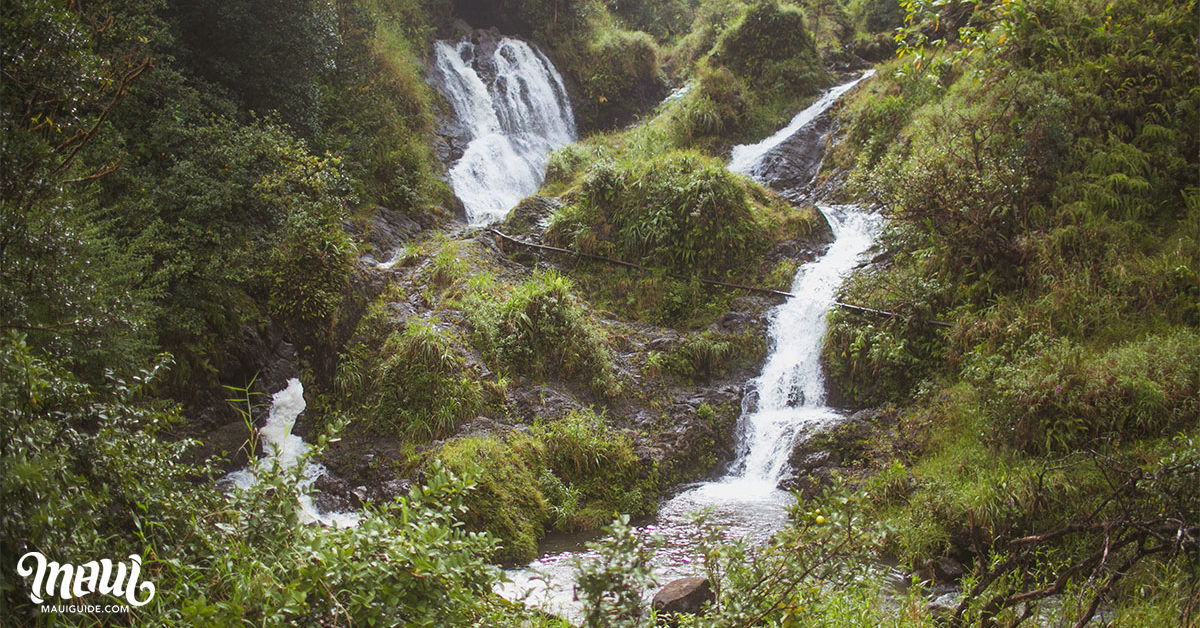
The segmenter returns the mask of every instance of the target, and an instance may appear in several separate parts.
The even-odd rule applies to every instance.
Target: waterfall
[[[762,543],[788,523],[792,494],[778,488],[796,438],[805,430],[838,421],[842,415],[825,404],[824,378],[819,357],[826,329],[825,316],[833,305],[836,289],[874,242],[883,220],[854,206],[818,206],[832,228],[834,241],[822,257],[801,267],[790,288],[794,296],[773,310],[769,329],[770,352],[759,375],[751,381],[752,392],[744,401],[738,428],[738,458],[724,478],[691,486],[664,504],[654,521],[641,529],[664,539],[654,558],[654,573],[661,584],[678,577],[697,575],[695,535],[692,518],[696,512],[707,511],[709,522],[724,527],[726,536]],[[767,161],[775,172],[794,166],[796,157],[802,157],[804,169],[821,160],[827,128],[813,130],[829,117],[823,115],[839,97],[873,73],[869,71],[856,80],[829,91],[780,132],[755,145],[734,147],[730,169],[750,176],[762,183],[779,183],[779,179],[764,174]],[[580,606],[573,592],[573,560],[581,551],[550,552],[525,568],[507,572],[512,582],[497,591],[509,599],[520,599],[578,621]],[[812,178],[803,172],[802,185]]]
[[[258,479],[259,473],[268,468],[270,462],[277,461],[280,469],[286,471],[294,468],[311,447],[292,432],[296,419],[307,408],[303,395],[303,386],[297,378],[291,378],[284,389],[273,394],[271,408],[264,426],[259,431],[266,456],[247,469],[236,471],[226,476],[225,481],[240,489],[250,488]],[[324,465],[306,461],[298,486],[300,493],[297,508],[298,521],[302,524],[318,523],[335,527],[354,527],[361,520],[357,513],[322,513],[314,504],[308,489],[326,472]]]
[[[769,183],[763,180],[762,166],[767,163],[767,158],[787,141],[797,135],[800,130],[813,123],[846,93],[864,80],[874,75],[876,70],[872,69],[866,71],[856,79],[828,90],[816,101],[798,114],[784,127],[771,136],[755,144],[734,146],[732,150],[730,162],[727,167],[731,171],[750,176],[763,183]],[[810,151],[812,147],[804,147]]]
[[[726,480],[744,489],[752,487],[762,491],[773,491],[786,470],[790,451],[800,430],[838,419],[838,413],[825,405],[825,383],[819,357],[826,329],[825,315],[834,304],[835,291],[863,254],[872,244],[880,228],[880,219],[853,206],[819,206],[833,232],[834,241],[823,257],[801,267],[790,290],[795,295],[773,312],[769,334],[772,348],[761,373],[753,382],[756,407],[745,410],[739,421],[738,459],[732,467],[733,472]],[[781,146],[799,136],[806,127],[813,124],[845,93],[873,74],[869,69],[858,78],[829,90],[810,106],[795,116],[788,125],[757,144],[734,146],[728,169],[748,175],[763,183],[763,165],[773,158],[780,159],[776,153]],[[809,155],[820,151],[809,145],[802,150]]]
[[[795,296],[775,310],[769,331],[773,347],[760,375],[753,382],[758,406],[741,417],[740,459],[734,466],[738,479],[773,488],[783,476],[792,445],[800,431],[838,418],[839,414],[825,405],[825,383],[820,361],[820,353],[826,329],[825,315],[833,305],[836,289],[861,256],[872,244],[880,226],[880,218],[864,213],[851,206],[827,206],[821,208],[834,231],[835,241],[823,257],[802,267],[790,290]]]
[[[562,78],[548,59],[539,51],[522,41],[504,37],[495,42],[457,42],[437,41],[434,47],[433,82],[451,106],[461,133],[468,142],[462,156],[449,170],[450,185],[463,204],[471,224],[484,224],[503,219],[509,210],[526,197],[536,192],[542,183],[549,154],[553,149],[571,143],[576,135],[575,123]]]

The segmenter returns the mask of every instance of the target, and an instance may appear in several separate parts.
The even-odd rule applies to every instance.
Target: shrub
[[[652,556],[650,543],[629,522],[629,517],[622,516],[615,519],[606,529],[602,540],[587,544],[592,556],[577,563],[577,587],[582,593],[584,608],[584,625],[589,628],[628,627],[636,628],[645,625],[643,618],[645,602],[641,592],[654,582],[650,560]]]
[[[804,15],[799,8],[779,4],[776,0],[757,0],[751,4],[737,21],[723,33],[717,42],[713,59],[731,69],[752,91],[763,94],[766,100],[782,97],[813,94],[826,79],[819,60],[813,39],[805,23]]]
[[[659,74],[658,48],[652,38],[645,33],[627,31],[613,28],[601,31],[598,37],[588,42],[581,62],[584,66],[579,72],[583,102],[578,112],[583,126],[588,128],[616,126],[629,121],[637,113],[651,108],[664,91],[663,82]]]
[[[338,198],[333,195],[341,177],[337,160],[323,159],[303,154],[282,157],[286,169],[265,176],[254,188],[264,201],[283,204],[287,209],[287,216],[280,231],[280,240],[273,250],[270,262],[272,286],[270,301],[275,316],[287,323],[297,338],[324,338],[329,334],[347,288],[356,247],[342,228],[344,213]]]
[[[738,263],[762,251],[767,243],[767,232],[755,219],[747,189],[750,183],[726,170],[722,164],[694,153],[672,152],[642,163],[628,165],[602,164],[589,171],[576,202],[557,213],[549,235],[559,243],[572,243],[585,252],[615,255],[623,259],[680,273],[719,276],[735,268]]]
[[[373,429],[380,430],[392,429],[408,437],[435,438],[447,435],[457,422],[475,417],[483,407],[483,392],[481,384],[466,370],[463,358],[451,349],[449,339],[430,322],[408,321],[403,332],[394,334],[384,343],[376,377],[372,385],[378,388],[371,398],[369,410]]]
[[[914,253],[900,252],[887,267],[870,269],[857,273],[847,280],[838,297],[840,301],[898,314],[893,318],[836,307],[827,314],[828,326],[821,357],[831,397],[837,402],[857,407],[906,400],[920,381],[944,365],[946,339],[944,329],[928,322],[939,320],[964,293],[952,290],[953,285],[942,281],[927,265],[927,256],[920,252]],[[902,249],[906,234],[893,231],[884,235],[890,250]]]
[[[585,380],[597,395],[614,396],[619,389],[613,373],[612,359],[602,334],[589,323],[585,311],[571,291],[571,281],[551,271],[536,274],[514,290],[508,298],[498,303],[476,295],[470,313],[477,340],[485,354],[518,373],[539,378],[554,375]]]
[[[903,24],[905,13],[902,3],[897,0],[854,0],[850,6],[850,13],[859,28],[867,33],[890,33]]]

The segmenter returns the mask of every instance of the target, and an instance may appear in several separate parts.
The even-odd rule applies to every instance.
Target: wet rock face
[[[365,227],[357,235],[366,243],[372,246],[377,254],[377,258],[381,256],[385,258],[376,260],[380,262],[386,261],[387,255],[403,244],[412,240],[422,229],[421,225],[410,218],[387,208],[378,207]]]
[[[553,214],[562,204],[559,199],[540,196],[531,196],[520,203],[510,211],[501,227],[504,233],[509,235],[520,236],[537,243],[541,241],[545,227]]]
[[[810,185],[820,170],[826,153],[823,147],[835,125],[832,116],[825,112],[764,155],[755,173],[764,184],[771,188],[790,201],[797,203],[807,200],[810,192]]]
[[[652,603],[653,609],[659,612],[670,613],[698,614],[704,605],[714,600],[714,596],[708,579],[701,577],[690,577],[674,580],[663,587],[654,597]]]
[[[523,20],[519,19],[514,11],[495,0],[454,0],[453,5],[454,15],[472,26],[476,28],[496,28],[502,31],[525,38],[531,37],[533,28]]]
[[[871,444],[881,429],[896,421],[897,415],[895,411],[872,410],[859,411],[838,423],[812,432],[797,441],[789,457],[792,474],[780,482],[780,489],[798,491],[802,499],[810,499],[818,495],[831,484],[834,471],[848,471],[860,466],[872,457]]]

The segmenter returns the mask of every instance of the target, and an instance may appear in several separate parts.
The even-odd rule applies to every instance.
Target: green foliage
[[[601,541],[589,543],[587,548],[595,554],[589,560],[579,562],[576,586],[581,593],[584,606],[584,625],[593,628],[622,626],[638,627],[647,625],[643,617],[645,602],[640,592],[653,583],[650,562],[652,547],[629,522],[627,515],[615,519],[605,530],[605,537]]]
[[[570,243],[584,252],[608,255],[677,272],[716,277],[734,268],[734,262],[754,255],[765,248],[767,233],[754,214],[746,183],[719,164],[692,153],[670,153],[645,163],[628,165],[601,164],[589,172],[576,202],[555,215],[549,235],[558,243]]]
[[[896,222],[884,262],[849,282],[843,299],[908,316],[952,322],[944,337],[910,320],[865,318],[850,312],[833,312],[825,357],[831,384],[855,404],[916,399],[898,428],[916,460],[872,480],[873,515],[889,522],[888,551],[914,563],[939,554],[975,561],[961,623],[1017,621],[1021,613],[1008,600],[1039,601],[1048,582],[1074,601],[1051,613],[1071,622],[1087,621],[1094,601],[1178,623],[1185,595],[1173,589],[1180,570],[1195,572],[1194,538],[1179,530],[1158,531],[1177,560],[1138,550],[1113,557],[1112,547],[1133,547],[1148,521],[1195,519],[1194,491],[1174,492],[1180,477],[1193,475],[1197,359],[1194,274],[1198,249],[1192,189],[1200,168],[1200,126],[1191,3],[1110,3],[1037,1],[992,4],[910,2],[898,61],[847,108],[849,134],[839,163],[856,162],[855,185],[862,197],[883,203]],[[1145,582],[1163,582],[1164,593],[1142,606],[1146,584],[1121,583],[1135,572]],[[1128,568],[1119,577],[1108,567],[1122,561]]]
[[[280,232],[280,239],[269,259],[272,287],[270,299],[274,316],[294,326],[297,337],[320,336],[330,333],[349,281],[350,270],[355,257],[355,248],[349,237],[342,229],[343,209],[329,191],[335,188],[340,173],[334,161],[300,153],[282,158],[289,168],[264,177],[254,188],[261,198],[285,205],[289,211]]]
[[[676,108],[670,110],[670,126],[678,146],[708,149],[714,152],[723,152],[717,149],[733,143],[734,138],[743,137],[748,126],[750,114],[750,105],[743,93],[744,88],[729,69],[722,66],[714,67],[706,63],[698,65],[696,84]]]
[[[611,11],[629,26],[652,35],[659,41],[669,41],[675,37],[683,34],[691,22],[693,1],[685,0],[606,0],[605,3]]]
[[[1059,452],[1077,449],[1102,438],[1128,441],[1157,436],[1200,422],[1200,335],[1192,330],[1179,330],[1167,336],[1152,336],[1094,353],[1065,339],[1052,340],[1036,353],[1000,368],[994,383],[996,390],[995,427],[998,437],[1019,450],[1035,453]]]
[[[320,80],[334,70],[336,51],[341,42],[337,24],[338,14],[333,4],[327,0],[232,1],[215,4],[193,0],[171,0],[171,8],[181,27],[179,31],[186,49],[185,63],[207,79],[220,84],[237,95],[247,108],[262,113],[278,111],[284,121],[305,136],[312,136],[319,130]]]
[[[813,626],[834,623],[841,612],[835,604],[825,605],[823,584],[836,583],[853,591],[862,585],[851,584],[862,579],[863,559],[875,546],[880,531],[878,526],[864,518],[857,494],[840,487],[812,503],[797,506],[792,513],[792,522],[762,546],[753,546],[744,539],[729,539],[726,531],[708,523],[704,514],[698,515],[696,535],[703,564],[716,598],[707,616],[694,625],[701,626],[724,626],[784,622],[802,610]]]
[[[880,533],[879,527],[864,519],[860,494],[841,487],[816,502],[794,510],[792,523],[760,547],[743,538],[730,538],[727,530],[709,523],[705,513],[698,514],[694,542],[715,599],[701,614],[669,617],[673,624],[692,627],[712,627],[760,625],[815,626],[855,626],[875,624],[886,618],[875,607],[886,594],[866,579],[867,561]],[[655,540],[642,538],[623,517],[612,524],[604,541],[588,545],[595,557],[581,563],[577,582],[584,601],[584,626],[649,626],[641,611],[643,602],[637,592],[647,587],[649,553]]]
[[[598,528],[615,513],[641,516],[653,513],[653,502],[659,488],[654,474],[641,468],[629,437],[608,427],[602,418],[590,410],[571,413],[559,420],[538,426],[532,434],[545,445],[545,468],[562,481],[569,493],[564,497],[578,496],[574,517],[566,517],[557,527],[568,530],[586,530]]]
[[[5,71],[0,76],[0,130],[4,143],[0,155],[0,319],[0,329],[28,331],[27,342],[53,357],[67,360],[76,373],[91,383],[101,381],[106,367],[134,370],[150,361],[153,355],[152,332],[144,326],[149,295],[139,280],[149,270],[144,260],[109,240],[88,184],[115,168],[114,154],[104,159],[87,159],[99,140],[102,123],[125,88],[122,77],[136,77],[145,70],[143,43],[122,42],[120,60],[105,59],[105,43],[93,27],[92,16],[103,22],[107,13],[83,15],[53,2],[7,3],[0,14],[3,48],[0,59]],[[124,22],[110,32],[128,35]]]
[[[899,0],[856,0],[850,3],[849,11],[853,19],[862,30],[868,33],[890,33],[903,24],[906,11]]]
[[[253,489],[233,493],[231,508],[203,539],[216,556],[229,551],[232,559],[194,566],[183,560],[167,559],[167,573],[174,577],[191,578],[186,589],[158,594],[155,610],[179,625],[256,620],[272,626],[311,622],[396,623],[431,626],[473,622],[490,611],[489,593],[499,574],[484,558],[495,545],[491,538],[463,530],[458,522],[465,510],[464,499],[471,487],[439,468],[408,496],[369,513],[357,528],[331,530],[316,526],[300,526],[295,522],[294,490],[285,485],[287,474],[278,481],[260,481]],[[179,599],[190,600],[180,606],[173,602]]]
[[[686,35],[681,38],[674,48],[672,57],[675,63],[685,69],[691,67],[695,62],[711,52],[718,39],[737,19],[745,9],[745,3],[741,0],[700,0],[696,5],[692,23]]]
[[[460,528],[466,484],[435,467],[409,497],[369,513],[358,528],[334,530],[296,522],[298,469],[262,468],[255,486],[221,496],[215,488],[215,469],[182,463],[191,442],[162,438],[163,430],[179,420],[175,407],[148,398],[145,391],[162,364],[129,380],[113,379],[98,387],[79,382],[58,365],[40,358],[19,336],[9,335],[0,354],[0,400],[4,409],[1,495],[7,504],[0,521],[6,557],[39,550],[55,561],[76,563],[137,553],[144,558],[143,577],[158,587],[152,604],[137,611],[139,619],[162,625],[224,625],[248,619],[278,625],[310,622],[405,623],[430,626],[469,622],[490,613],[490,592],[498,574],[484,562],[495,541]],[[37,614],[20,582],[7,578],[3,590],[7,620],[33,624]],[[70,625],[100,625],[101,620],[87,613],[64,619]]]
[[[723,375],[732,367],[749,365],[762,359],[767,349],[760,338],[725,334],[711,330],[705,330],[686,339],[673,353],[668,360],[668,368],[671,373],[685,381],[701,381]]]
[[[892,318],[835,307],[827,316],[828,328],[822,352],[822,362],[830,390],[839,401],[858,407],[905,400],[922,380],[943,365],[947,342],[944,330],[927,322],[939,319],[939,312],[947,310],[957,296],[949,285],[939,280],[924,264],[925,256],[921,253],[900,252],[889,268],[862,272],[850,278],[841,290],[840,301],[898,314]],[[889,247],[903,247],[904,238],[890,238]]]
[[[243,325],[261,325],[270,313],[298,334],[317,336],[339,306],[351,268],[353,248],[341,227],[345,214],[344,179],[337,159],[315,157],[283,128],[265,120],[243,125],[228,119],[202,120],[199,111],[189,111],[183,124],[166,115],[130,122],[151,135],[170,136],[170,145],[159,145],[159,152],[140,154],[130,168],[109,176],[104,182],[110,206],[102,214],[113,237],[154,269],[142,282],[156,293],[154,328],[159,332],[159,342],[180,358],[179,378],[202,381],[215,376],[214,355],[227,350],[226,344]]]
[[[216,497],[207,470],[182,463],[182,455],[194,442],[167,440],[159,435],[180,420],[176,408],[149,398],[144,391],[169,362],[165,359],[127,379],[115,376],[95,386],[77,380],[62,362],[45,358],[19,334],[7,332],[0,350],[0,406],[4,415],[0,425],[0,494],[6,505],[0,521],[3,555],[15,558],[29,551],[40,551],[55,561],[80,563],[101,556],[123,556],[141,551],[149,543],[169,554],[179,548],[187,548],[193,513],[212,508]],[[13,578],[5,578],[2,592],[7,615],[12,619],[35,615],[24,586]],[[199,487],[192,486],[192,477],[206,477],[208,482]],[[183,504],[194,504],[195,511],[179,508]]]
[[[402,332],[393,334],[383,345],[372,387],[376,387],[367,404],[374,430],[380,431],[394,430],[402,435],[427,439],[444,437],[452,431],[457,422],[476,417],[483,406],[483,387],[466,368],[462,357],[453,350],[449,339],[432,322],[409,321]]]
[[[552,375],[585,380],[596,395],[607,397],[616,395],[619,390],[613,371],[611,354],[602,333],[589,322],[586,312],[573,294],[571,282],[566,278],[553,272],[538,273],[512,291],[509,297],[499,302],[476,295],[470,313],[477,340],[485,354],[517,373],[540,378]]]
[[[322,110],[323,131],[316,145],[322,149],[343,156],[345,170],[355,186],[354,191],[362,203],[374,203],[411,216],[435,215],[429,204],[448,204],[453,198],[447,186],[437,178],[432,150],[433,116],[431,110],[434,95],[423,75],[423,53],[431,38],[430,18],[423,4],[404,2],[363,3],[353,0],[340,0],[337,4],[342,45],[337,50],[336,67],[328,82]]]

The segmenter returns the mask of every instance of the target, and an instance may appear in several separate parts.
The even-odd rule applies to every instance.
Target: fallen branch
[[[488,230],[506,241],[530,248],[590,259],[649,272],[655,272],[653,268],[623,260],[524,241],[505,234],[493,228]],[[697,281],[703,284],[734,289],[738,289],[788,298],[792,298],[799,295],[784,291],[682,275],[667,273],[669,277],[684,281]],[[849,310],[892,318],[910,318],[897,313],[864,307],[835,301],[834,305]],[[937,326],[949,328],[951,324],[940,321],[917,319],[922,322]]]

